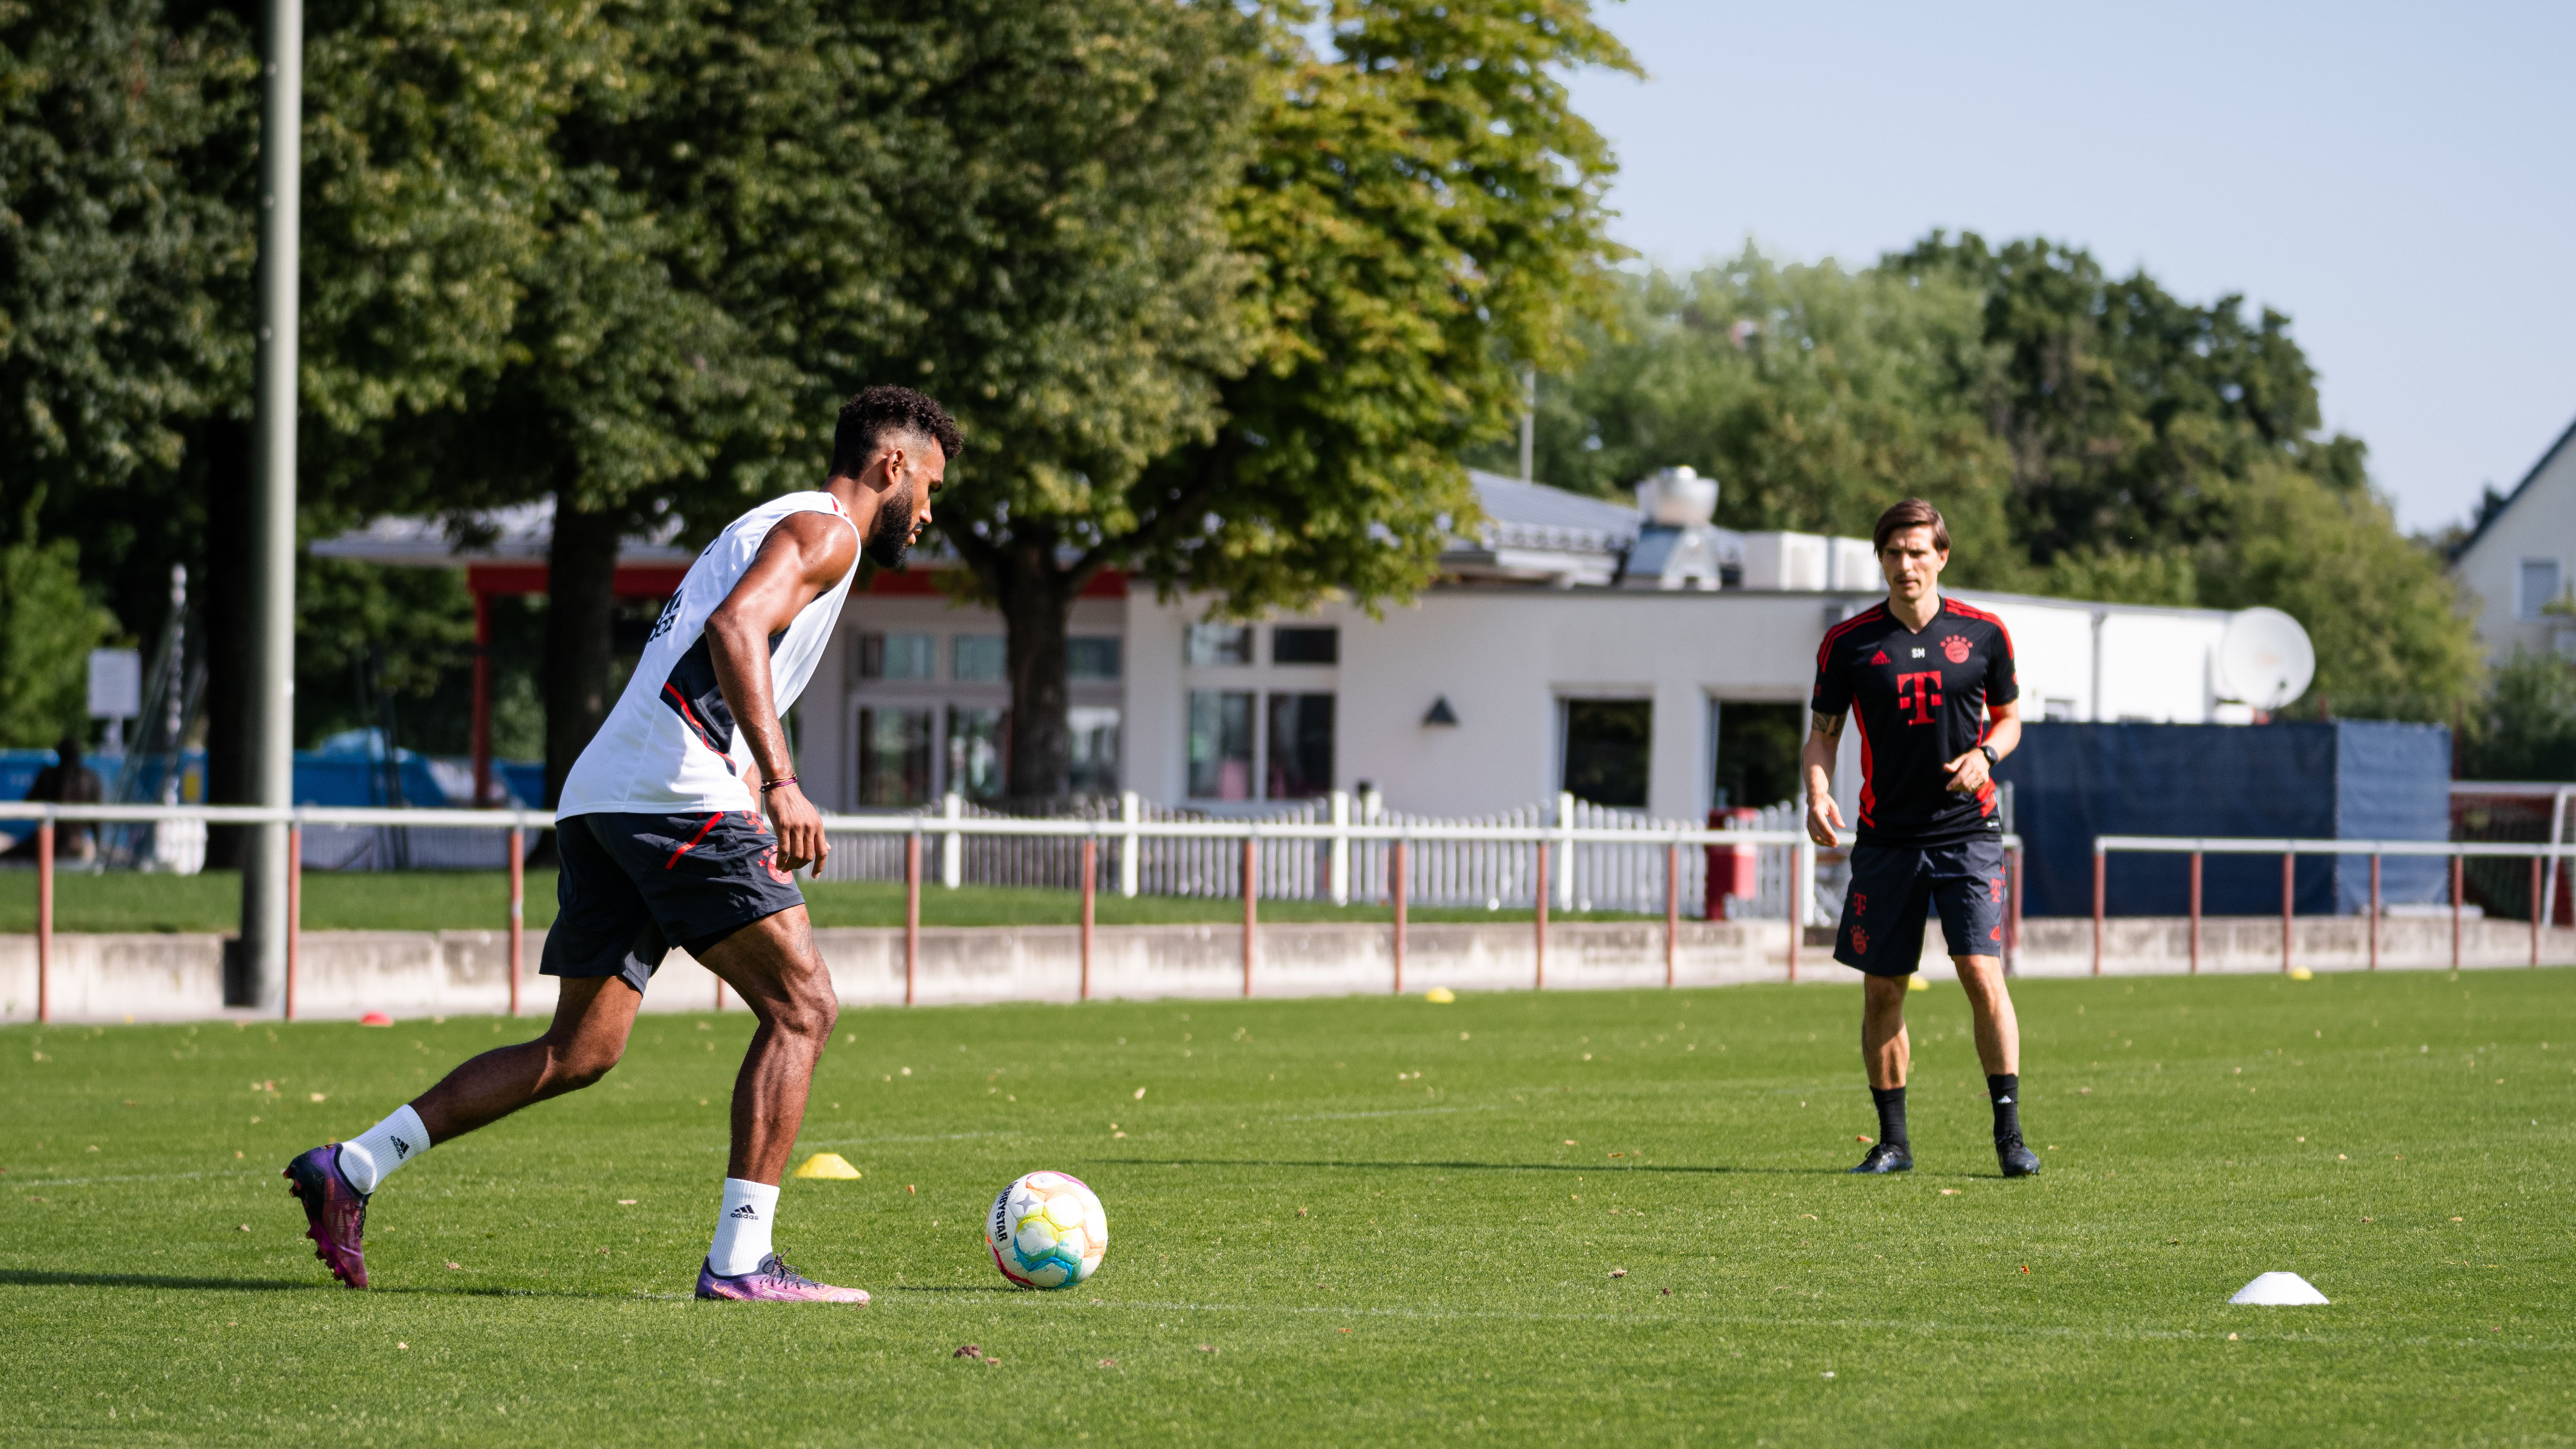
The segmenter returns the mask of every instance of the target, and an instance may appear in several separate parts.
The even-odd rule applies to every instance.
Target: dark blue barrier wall
[[[296,804],[342,806],[380,806],[388,803],[384,764],[361,755],[296,751],[291,789]],[[52,749],[0,749],[0,799],[24,800],[38,772],[57,761]],[[439,787],[424,759],[407,756],[400,766],[405,803],[415,807],[465,806],[467,799],[450,800]],[[496,783],[532,806],[543,799],[544,762],[494,761]],[[182,800],[201,804],[205,763],[203,749],[185,752]],[[90,754],[83,761],[112,790],[123,762],[120,756]],[[0,847],[33,830],[30,824],[0,824]],[[158,798],[157,781],[147,783],[146,794]]]
[[[2092,907],[2092,840],[2102,834],[2443,840],[2448,836],[2449,731],[2441,726],[2341,721],[2259,726],[2041,723],[2027,726],[2021,746],[1996,773],[2014,786],[2014,821],[2028,848],[2024,912],[2037,916],[2088,916]],[[2114,854],[2107,875],[2107,910],[2112,915],[2182,915],[2188,908],[2188,859],[2179,855]],[[2280,857],[2210,855],[2204,865],[2204,912],[2215,915],[2276,915],[2280,908]],[[2368,900],[2368,857],[2302,857],[2296,870],[2295,909],[2304,915],[2357,912]],[[2447,866],[2440,858],[2389,858],[2383,864],[2383,899],[2393,905],[2447,900]]]

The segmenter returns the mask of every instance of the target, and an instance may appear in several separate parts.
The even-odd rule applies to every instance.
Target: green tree
[[[2576,667],[2552,655],[2535,655],[2519,651],[2492,671],[2490,692],[2478,710],[2465,716],[2461,753],[2465,777],[2484,780],[2576,780]]]
[[[2138,603],[2282,607],[2307,625],[2319,648],[2318,680],[2296,711],[2446,720],[2478,691],[2477,650],[2436,551],[2402,537],[2368,479],[2360,441],[2321,429],[2314,372],[2277,311],[2252,315],[2233,295],[2204,305],[2175,298],[2144,272],[2113,279],[2084,251],[2037,239],[1991,246],[1978,236],[1937,234],[1862,271],[1775,264],[1754,251],[1684,279],[1655,275],[1630,282],[1620,322],[1601,336],[1589,364],[1542,390],[1541,475],[1609,494],[1664,465],[1687,462],[1721,479],[1721,517],[1733,526],[1863,533],[1889,500],[1917,494],[1943,506],[1960,549],[1955,580],[1966,585]]]
[[[1559,485],[1616,498],[1657,468],[1684,463],[1721,480],[1719,518],[1727,527],[1866,535],[1879,512],[1898,496],[1927,496],[1943,508],[1959,546],[1960,581],[2006,588],[2021,585],[2029,573],[2004,524],[2010,457],[1953,381],[1965,358],[1972,362],[1984,348],[1978,294],[1947,279],[1914,280],[1876,269],[1849,272],[1832,263],[1782,265],[1749,247],[1736,259],[1681,278],[1658,272],[1627,280],[1614,324],[1594,329],[1585,367],[1542,385],[1537,428],[1537,475]]]
[[[942,510],[942,529],[1009,623],[1014,719],[1007,790],[1026,801],[1059,796],[1066,777],[1064,620],[1071,600],[1099,570],[1116,567],[1164,593],[1206,592],[1235,615],[1302,606],[1333,592],[1374,606],[1427,584],[1447,529],[1473,525],[1476,504],[1457,459],[1464,447],[1509,428],[1524,363],[1560,369],[1573,361],[1571,323],[1607,306],[1613,258],[1601,199],[1613,166],[1602,139],[1571,109],[1559,75],[1570,66],[1634,67],[1581,1],[1342,0],[1324,11],[1284,3],[1260,13],[1258,33],[1237,41],[1224,14],[1196,16],[1245,77],[1248,100],[1211,86],[1170,119],[1198,125],[1187,195],[1222,225],[1223,248],[1194,239],[1190,310],[1201,330],[1172,338],[1165,405],[1124,455],[1072,450],[977,401],[984,388],[1009,389],[1016,356],[1049,332],[1000,348],[969,325],[950,328],[949,345],[979,350],[934,373],[970,381],[950,394],[996,454]],[[1310,47],[1307,26],[1320,22],[1330,35],[1329,58]]]
[[[0,747],[50,747],[67,733],[87,738],[87,652],[114,635],[115,619],[89,601],[78,574],[76,549],[67,539],[44,544],[23,540],[0,547]]]

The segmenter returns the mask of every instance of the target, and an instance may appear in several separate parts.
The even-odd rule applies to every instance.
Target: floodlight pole
[[[293,615],[297,444],[302,0],[267,0],[260,158],[261,211],[257,277],[258,315],[254,476],[250,510],[251,648],[249,793],[254,804],[281,809],[292,804]],[[250,1006],[273,1009],[282,1005],[289,931],[285,826],[271,823],[246,828],[241,939]]]

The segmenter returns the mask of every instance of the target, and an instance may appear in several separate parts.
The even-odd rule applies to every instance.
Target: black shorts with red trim
[[[674,942],[696,955],[744,926],[805,902],[790,873],[777,869],[777,840],[757,815],[749,812],[700,812],[676,815],[592,813],[559,820],[558,915],[545,940],[540,973],[570,978],[620,977],[640,993]]]
[[[1937,908],[1950,956],[2002,956],[2004,943],[2006,884],[2003,845],[1994,835],[1982,835],[1950,843],[1926,846],[1854,845],[1850,855],[1850,876],[1834,959],[1872,976],[1903,977],[1917,972],[1927,916]]]

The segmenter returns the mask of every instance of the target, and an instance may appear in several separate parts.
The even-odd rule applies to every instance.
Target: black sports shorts
[[[777,869],[777,841],[758,816],[749,812],[701,812],[677,815],[592,813],[559,820],[558,915],[545,940],[540,973],[571,978],[619,977],[641,993],[673,942],[696,954],[746,925],[805,902],[790,873]]]
[[[1834,954],[1836,960],[1872,976],[1903,977],[1917,971],[1927,914],[1937,906],[1951,956],[1999,956],[2003,955],[2006,899],[2004,852],[1999,838],[1980,836],[1952,843],[1920,847],[1856,844],[1850,854],[1850,879]]]

